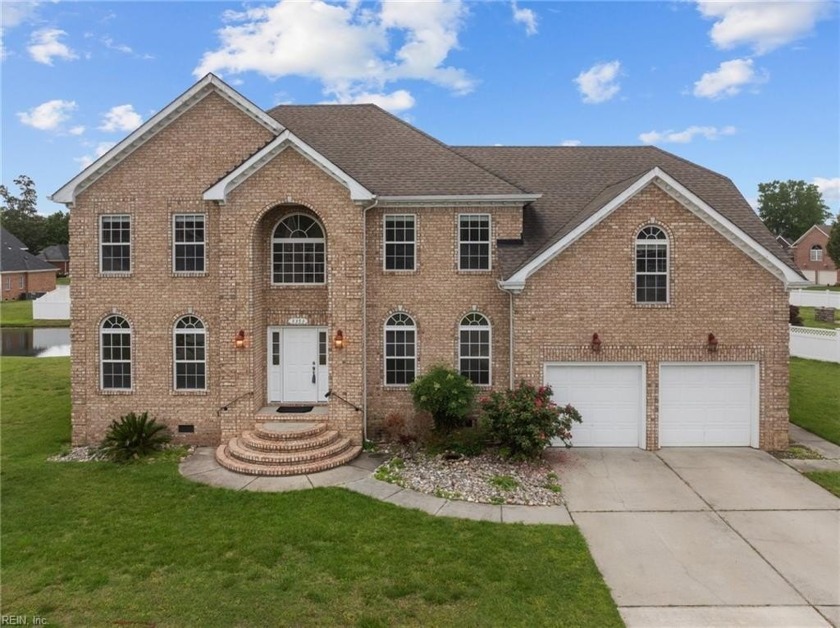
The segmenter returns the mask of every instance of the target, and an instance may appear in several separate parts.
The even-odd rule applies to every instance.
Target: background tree
[[[13,180],[20,190],[19,196],[14,195],[4,185],[0,185],[0,224],[24,243],[32,253],[39,253],[44,247],[54,244],[65,244],[69,242],[68,221],[69,215],[60,211],[45,217],[37,213],[37,194],[33,180],[24,174]]]
[[[792,242],[798,239],[813,225],[825,223],[831,215],[817,186],[801,180],[790,180],[783,182],[777,180],[769,183],[760,183],[758,187],[759,191],[758,204],[760,217],[764,223],[774,234],[783,236]]]
[[[832,228],[829,237],[827,245],[827,251],[829,256],[834,262],[837,267],[840,268],[840,212],[838,215]]]

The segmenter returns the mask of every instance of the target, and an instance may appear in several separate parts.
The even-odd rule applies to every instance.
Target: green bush
[[[476,392],[473,384],[470,380],[459,373],[445,366],[440,365],[433,367],[425,374],[412,383],[410,389],[416,408],[431,413],[436,430],[445,432],[465,426],[469,421],[469,415],[472,409]]]
[[[147,411],[139,415],[132,412],[112,421],[107,431],[101,447],[104,453],[111,459],[118,462],[124,462],[146,456],[160,449],[172,439],[165,425],[159,424],[153,419],[149,419]]]
[[[538,457],[553,438],[560,438],[567,447],[571,446],[571,427],[573,422],[582,422],[581,416],[578,411],[570,405],[562,408],[551,401],[552,389],[548,386],[535,387],[522,381],[516,389],[503,392],[494,392],[481,401],[485,424],[490,433],[500,444],[500,452],[503,456],[519,459],[530,459]]]

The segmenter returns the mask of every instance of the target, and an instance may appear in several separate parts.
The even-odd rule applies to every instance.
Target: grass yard
[[[180,477],[172,459],[122,466],[105,463],[47,463],[69,438],[69,358],[0,358],[2,385],[2,615],[40,615],[51,625],[152,625],[159,626],[329,625],[354,626],[419,625],[510,626],[622,626],[618,612],[577,528],[571,527],[507,525],[431,517],[336,488],[269,494],[230,491],[192,483]]]
[[[4,301],[0,302],[0,326],[5,327],[70,327],[70,320],[32,320],[32,300],[17,300],[15,301]]]
[[[815,472],[806,472],[805,475],[810,479],[838,497],[840,497],[840,472],[834,471],[819,471]]]
[[[805,327],[831,329],[840,328],[840,310],[835,310],[835,323],[833,324],[815,320],[815,308],[811,307],[801,306],[799,309],[800,315]]]
[[[821,285],[819,286],[812,286],[805,288],[806,290],[819,291],[823,291],[827,290],[832,291],[840,291],[840,285],[829,286]]]
[[[840,445],[840,364],[791,357],[790,371],[790,421],[801,427],[834,443]]]

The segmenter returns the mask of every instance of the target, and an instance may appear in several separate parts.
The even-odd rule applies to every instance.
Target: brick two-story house
[[[840,279],[837,268],[827,251],[827,246],[832,226],[825,224],[816,224],[809,229],[791,245],[794,262],[803,275],[812,282],[823,285],[834,285],[840,283]]]
[[[388,413],[413,414],[407,385],[434,363],[454,366],[484,389],[503,389],[521,380],[552,384],[557,402],[577,404],[585,420],[574,432],[577,446],[743,445],[771,449],[787,445],[788,315],[786,288],[804,280],[730,180],[654,147],[449,147],[372,105],[281,106],[264,112],[211,74],[197,83],[52,196],[71,208],[73,441],[79,443],[98,441],[111,419],[130,411],[148,410],[189,443],[221,444],[216,455],[226,466],[246,472],[277,473],[280,463],[334,465],[356,454],[363,437],[376,438]],[[277,444],[278,417],[293,418],[309,456],[295,454]],[[314,405],[310,414],[276,414],[276,407]],[[320,430],[300,422],[309,416],[326,425]]]

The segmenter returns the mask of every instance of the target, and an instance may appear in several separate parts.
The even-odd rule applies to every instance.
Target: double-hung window
[[[384,220],[384,270],[410,271],[415,269],[416,233],[414,215],[385,215]]]
[[[102,322],[100,333],[100,364],[101,386],[102,390],[130,390],[132,386],[132,360],[131,329],[127,320],[120,315],[111,315]]]
[[[823,261],[823,248],[819,245],[813,245],[810,250],[810,261]]]
[[[175,214],[173,218],[173,268],[175,273],[201,273],[205,271],[205,214]]]
[[[490,216],[486,214],[460,214],[459,219],[459,270],[490,270]]]
[[[491,381],[490,376],[491,354],[491,330],[489,321],[483,314],[472,312],[463,318],[459,327],[459,367],[460,373],[470,379],[476,385],[489,385]]]
[[[292,214],[281,221],[276,227],[272,237],[272,284],[324,284],[326,275],[325,233],[322,226],[312,217],[302,214]]]
[[[110,214],[100,216],[100,273],[127,273],[131,271],[131,217],[127,215]]]
[[[668,303],[668,281],[669,261],[667,236],[663,230],[655,226],[646,226],[639,231],[636,238],[635,251],[636,303],[644,304],[653,303],[661,304]]]
[[[174,384],[176,390],[206,390],[206,337],[204,324],[200,319],[194,316],[184,316],[176,322],[174,330]]]
[[[414,320],[405,313],[399,312],[390,317],[386,322],[385,329],[385,385],[408,385],[414,381],[416,373],[416,326]]]

